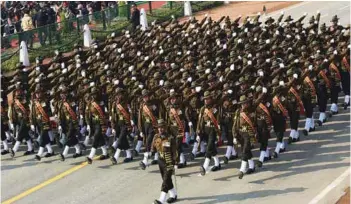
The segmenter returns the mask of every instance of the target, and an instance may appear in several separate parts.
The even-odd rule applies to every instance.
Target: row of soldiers
[[[240,178],[255,171],[255,166],[261,166],[272,157],[267,146],[272,131],[276,137],[276,146],[273,152],[274,159],[287,149],[283,138],[289,121],[290,127],[289,144],[300,141],[298,126],[300,117],[305,115],[306,121],[302,133],[306,135],[315,129],[315,124],[321,125],[327,121],[327,102],[331,101],[329,117],[338,113],[338,97],[341,90],[345,93],[344,110],[350,105],[350,26],[339,25],[337,16],[333,16],[330,26],[319,25],[320,13],[311,16],[308,25],[303,24],[306,14],[297,20],[283,14],[276,20],[270,17],[261,22],[259,14],[253,18],[238,18],[233,21],[227,16],[215,21],[208,16],[199,22],[193,17],[181,24],[175,19],[162,23],[155,22],[146,30],[138,29],[133,33],[125,31],[118,35],[113,33],[103,42],[95,41],[90,49],[84,49],[76,44],[72,55],[66,56],[57,51],[55,57],[47,64],[43,64],[42,59],[37,58],[35,68],[31,70],[19,64],[12,79],[2,76],[2,97],[1,105],[3,154],[9,153],[14,157],[22,141],[26,141],[28,148],[24,155],[34,154],[33,139],[37,139],[40,148],[34,158],[50,157],[55,155],[51,146],[55,141],[55,130],[64,149],[60,154],[62,162],[67,158],[70,147],[75,147],[74,158],[82,156],[82,151],[92,138],[92,147],[86,161],[91,164],[99,147],[103,150],[99,160],[110,158],[112,164],[117,164],[122,151],[126,152],[125,162],[129,162],[145,148],[140,167],[144,170],[149,164],[149,159],[153,158],[151,164],[159,163],[164,180],[160,198],[155,203],[164,203],[168,191],[171,195],[169,202],[175,202],[176,196],[170,175],[174,167],[182,168],[187,165],[183,149],[192,144],[191,158],[206,156],[200,171],[203,176],[208,171],[217,171],[221,169],[217,148],[226,141],[227,148],[223,159],[224,163],[239,157],[233,143],[241,144],[241,157]],[[260,154],[256,165],[253,159],[252,146],[255,142],[260,144]],[[13,148],[8,147],[7,140],[12,135],[16,140]],[[319,118],[315,121],[313,113],[317,105],[319,110]],[[210,168],[210,159],[214,159],[214,166]],[[10,96],[14,99],[8,102],[6,96]]]

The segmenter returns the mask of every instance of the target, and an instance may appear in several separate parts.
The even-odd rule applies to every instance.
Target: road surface
[[[253,175],[247,175],[241,181],[237,177],[239,172],[240,160],[231,162],[219,172],[210,173],[203,177],[198,176],[198,170],[203,161],[202,157],[188,163],[189,167],[177,171],[177,182],[179,198],[179,203],[200,203],[204,204],[221,203],[310,203],[333,203],[338,200],[349,183],[350,145],[350,110],[340,110],[340,114],[332,117],[330,121],[308,136],[303,136],[301,129],[304,125],[304,120],[300,120],[300,128],[301,142],[287,146],[287,151],[278,158],[267,163]],[[60,204],[65,203],[91,203],[95,204],[106,203],[152,203],[154,199],[159,198],[161,179],[157,166],[152,166],[143,171],[138,168],[139,158],[131,163],[111,166],[109,160],[101,161],[94,161],[92,165],[88,165],[84,162],[84,158],[67,158],[66,162],[61,162],[58,157],[44,159],[40,162],[33,161],[33,156],[26,157],[18,156],[13,160],[7,155],[2,157],[1,170],[1,203],[8,203],[12,202],[21,204],[40,203]],[[319,9],[322,14],[321,20],[328,22],[336,11],[342,24],[350,23],[350,2],[304,2],[284,10],[295,18],[301,15],[305,12],[314,13]],[[275,146],[274,138],[272,138],[269,145],[271,147]],[[254,154],[257,158],[259,151],[255,149]],[[221,156],[225,148],[221,148]],[[344,99],[340,97],[340,103]]]

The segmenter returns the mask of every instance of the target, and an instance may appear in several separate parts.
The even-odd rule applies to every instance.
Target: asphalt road
[[[179,203],[203,203],[207,204],[218,203],[308,203],[314,199],[320,203],[334,203],[342,193],[349,180],[349,175],[340,179],[339,176],[349,169],[350,159],[350,110],[340,110],[340,113],[332,118],[324,125],[308,136],[304,136],[300,131],[301,142],[287,146],[287,151],[278,158],[267,163],[254,174],[245,176],[241,181],[237,177],[240,165],[240,160],[231,162],[218,172],[210,173],[203,177],[198,176],[198,168],[203,162],[202,157],[188,163],[188,168],[177,170],[177,183],[179,198]],[[84,158],[68,158],[64,163],[55,157],[37,162],[33,160],[33,156],[24,157],[18,156],[13,160],[7,155],[2,157],[1,170],[1,203],[10,199],[15,203],[32,204],[48,203],[53,204],[72,203],[131,203],[135,204],[151,203],[160,195],[161,177],[157,166],[152,166],[143,171],[138,168],[139,158],[131,163],[111,166],[109,160],[103,161],[94,161],[92,165],[84,164]],[[292,14],[294,18],[305,12],[314,13],[318,8],[321,12],[323,20],[329,22],[333,14],[337,12],[342,24],[350,22],[350,2],[305,2],[297,6],[285,9],[287,14]],[[324,196],[323,192],[334,180],[339,181],[337,186]],[[269,145],[272,149],[275,145],[274,138],[272,138]],[[300,129],[304,127],[304,120],[300,120]],[[254,152],[256,159],[259,153],[256,148]],[[340,103],[344,99],[340,97]],[[223,155],[223,147],[220,154]]]

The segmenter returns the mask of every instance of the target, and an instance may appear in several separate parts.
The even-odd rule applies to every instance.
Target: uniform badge
[[[213,108],[213,113],[216,113],[217,111],[217,109],[215,108]]]
[[[164,142],[163,145],[163,147],[170,147],[170,142]]]
[[[156,108],[156,105],[153,105],[152,108],[154,110],[156,110],[157,106]]]
[[[46,103],[42,102],[44,103],[41,103],[42,108],[43,107],[46,107]]]

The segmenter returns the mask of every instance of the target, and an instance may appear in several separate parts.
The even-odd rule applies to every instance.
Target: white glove
[[[30,126],[32,131],[34,132],[35,131],[35,127],[36,126],[32,125]]]
[[[206,69],[205,72],[207,74],[211,73],[210,72],[210,69]]]
[[[238,39],[238,43],[241,43],[242,41],[242,39]]]
[[[232,94],[234,92],[231,90],[226,91],[230,94]]]
[[[192,82],[192,77],[189,77],[187,80],[188,82]]]
[[[89,126],[88,124],[86,129],[89,133],[91,129],[90,126],[90,124]]]
[[[116,133],[115,129],[112,129],[112,134],[115,135],[116,135]]]
[[[62,131],[62,127],[61,124],[58,128],[58,131],[61,132]]]
[[[282,63],[280,63],[279,66],[280,68],[284,68],[284,64]]]
[[[235,145],[238,144],[236,137],[235,139],[234,137],[233,142]]]
[[[269,63],[270,62],[270,58],[266,59],[266,62]]]
[[[200,137],[201,136],[197,135],[196,140],[199,144],[200,142]]]
[[[252,65],[252,61],[250,59],[248,62],[248,65]]]
[[[333,54],[336,54],[334,55],[338,54],[337,50],[334,50]]]
[[[164,82],[164,80],[160,80],[159,83],[160,86],[163,86]]]
[[[298,75],[297,74],[293,74],[293,76],[296,80],[298,77]]]
[[[309,65],[308,69],[311,70],[313,69],[313,66],[311,65]]]
[[[233,63],[230,67],[230,71],[231,69],[233,71],[235,67]]]
[[[232,37],[236,37],[237,33],[235,31],[233,34],[232,32]]]
[[[267,93],[267,88],[263,87],[262,90],[263,93]]]
[[[223,76],[221,76],[219,80],[221,82],[223,82]]]
[[[10,129],[13,130],[14,130],[14,124],[12,123],[10,123]]]
[[[141,131],[140,136],[141,137],[142,137],[143,139],[144,135]]]
[[[135,124],[133,120],[130,120],[132,126],[136,125]]]
[[[189,122],[188,125],[190,127],[194,126],[193,125],[192,122]]]

